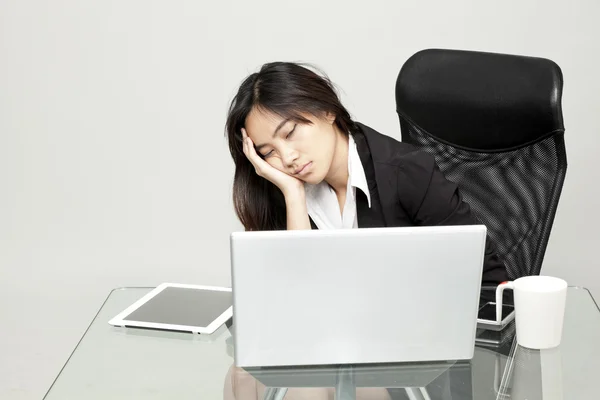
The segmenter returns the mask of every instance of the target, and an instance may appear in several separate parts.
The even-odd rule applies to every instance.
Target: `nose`
[[[298,158],[298,152],[294,149],[289,147],[282,150],[282,161],[285,167],[289,168],[293,168]]]

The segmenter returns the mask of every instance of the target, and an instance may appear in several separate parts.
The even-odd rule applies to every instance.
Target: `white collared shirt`
[[[371,199],[365,172],[359,156],[355,141],[351,134],[349,137],[348,171],[349,175],[348,179],[346,197],[343,212],[340,212],[340,208],[337,196],[335,192],[327,182],[323,181],[317,185],[305,184],[306,198],[308,214],[319,229],[349,229],[358,227],[358,223],[356,205],[356,188],[361,189],[367,198],[369,207],[371,207]]]

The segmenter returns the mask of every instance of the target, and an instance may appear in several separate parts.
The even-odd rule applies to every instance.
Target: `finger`
[[[256,151],[253,143],[251,139],[248,136],[245,141],[246,147],[246,151],[247,151],[246,155],[255,166],[258,162],[263,161],[258,155]]]
[[[256,167],[257,159],[262,160],[258,156],[255,150],[254,145],[252,141],[247,135],[247,133],[244,128],[242,128],[243,144],[243,151],[246,156],[256,169]]]
[[[248,155],[248,140],[247,142],[248,137],[246,133],[245,129],[242,128],[242,136],[243,150],[244,154]]]
[[[243,140],[249,154],[253,153],[256,154],[255,147],[254,149],[254,144],[250,137],[248,136],[246,131],[242,127]]]
[[[241,128],[242,134],[242,139],[244,148],[244,152],[247,156],[249,155],[251,150],[254,150],[254,146],[252,141],[249,137],[245,128]]]
[[[244,141],[246,149],[246,156],[255,168],[257,173],[260,175],[266,163],[258,154],[251,139],[247,136]]]

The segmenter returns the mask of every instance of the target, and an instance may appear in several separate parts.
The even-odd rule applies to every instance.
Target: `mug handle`
[[[496,291],[496,323],[500,323],[502,319],[503,293],[505,289],[514,290],[514,281],[506,281],[508,282],[503,282],[497,286]]]

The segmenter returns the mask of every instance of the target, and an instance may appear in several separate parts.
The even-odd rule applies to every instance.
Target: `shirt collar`
[[[361,161],[354,138],[349,134],[349,146],[348,163],[349,179],[350,185],[361,190],[367,198],[369,209],[371,206],[371,198],[364,168]]]
[[[348,160],[349,186],[357,188],[363,192],[367,198],[369,208],[371,208],[371,198],[364,168],[362,164],[354,138],[349,134]],[[318,203],[318,199],[322,196],[329,190],[329,185],[324,181],[317,185],[305,184],[305,186],[308,203],[312,205]]]

